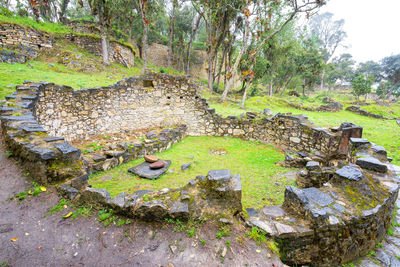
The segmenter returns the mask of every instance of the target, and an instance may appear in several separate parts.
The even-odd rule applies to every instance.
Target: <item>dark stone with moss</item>
[[[208,177],[207,175],[208,180],[212,181],[225,182],[229,181],[230,180],[232,176],[230,170],[224,169],[220,169],[222,170],[210,170],[208,173]]]
[[[79,203],[90,205],[92,205],[95,207],[103,207],[109,204],[111,197],[108,191],[104,189],[100,189],[92,188],[87,187],[80,195],[79,199]]]
[[[64,156],[69,160],[78,160],[80,157],[81,152],[80,149],[72,146],[67,142],[63,142],[65,143],[56,144],[53,146],[63,153]]]
[[[320,170],[320,163],[315,161],[309,161],[308,163],[307,161],[306,168],[307,170],[311,171],[315,171]]]
[[[79,190],[86,186],[88,182],[89,178],[87,174],[83,174],[85,175],[82,175],[72,179],[71,182],[71,186]]]
[[[66,200],[67,199],[71,200],[75,198],[75,196],[80,192],[77,189],[69,185],[65,184],[62,184],[57,188],[62,197],[63,196]]]
[[[185,163],[187,164],[183,164],[181,167],[181,170],[185,170],[189,169],[189,168],[191,165],[191,163]]]
[[[153,200],[144,203],[134,210],[134,217],[136,217],[144,221],[159,221],[163,220],[166,216],[168,212],[168,209],[166,205],[160,200]]]
[[[106,160],[106,157],[103,155],[93,155],[92,158],[94,162],[101,162]]]
[[[36,147],[35,147],[30,150],[33,154],[38,156],[40,159],[47,160],[53,159],[55,156],[55,151],[48,148]]]
[[[179,201],[177,201],[173,203],[169,211],[171,218],[176,219],[184,220],[188,220],[190,215],[188,203],[184,203]]]
[[[64,137],[49,137],[42,139],[47,142],[63,141],[64,141]]]
[[[382,163],[377,159],[373,157],[363,157],[357,159],[356,164],[360,166],[361,168],[375,171],[383,173],[387,172],[388,169],[386,165]]]
[[[362,179],[364,177],[361,171],[355,167],[347,165],[336,171],[335,172],[336,175],[342,178],[352,181],[358,181]]]

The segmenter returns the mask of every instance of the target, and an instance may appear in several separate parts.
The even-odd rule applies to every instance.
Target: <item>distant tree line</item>
[[[89,20],[98,23],[101,32],[104,63],[108,64],[108,44],[111,33],[117,38],[136,42],[143,62],[143,73],[147,67],[147,46],[154,42],[168,46],[168,56],[167,67],[174,66],[188,75],[191,63],[194,59],[193,49],[204,49],[207,53],[207,73],[208,87],[212,90],[221,93],[221,101],[225,101],[229,93],[242,94],[242,106],[248,96],[258,94],[284,94],[288,88],[301,91],[305,95],[309,89],[332,89],[346,85],[354,87],[353,93],[358,96],[365,95],[367,85],[377,83],[377,94],[383,98],[400,95],[400,55],[387,57],[380,62],[368,61],[357,66],[350,53],[335,56],[338,48],[345,45],[346,33],[343,29],[344,20],[334,20],[332,13],[318,14],[319,8],[327,2],[323,0],[293,0],[289,1],[275,0],[18,0],[1,2],[2,14],[9,13],[30,17],[38,21],[61,22],[65,20]],[[232,88],[237,80],[241,81],[241,88]],[[305,26],[299,26],[305,18],[307,22]]]

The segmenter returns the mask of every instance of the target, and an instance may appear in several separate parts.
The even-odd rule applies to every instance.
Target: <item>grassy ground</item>
[[[157,154],[162,159],[167,159],[173,161],[170,168],[173,172],[168,172],[156,180],[141,179],[134,175],[127,172],[128,169],[135,166],[143,161],[143,159],[136,160],[126,164],[121,165],[111,170],[92,175],[89,182],[96,188],[104,188],[110,191],[111,195],[114,196],[122,192],[132,192],[144,189],[153,190],[165,188],[175,188],[187,184],[190,179],[194,179],[198,175],[207,175],[207,171],[211,169],[228,169],[234,174],[239,173],[241,177],[243,191],[243,205],[246,207],[255,207],[259,208],[265,205],[274,204],[281,204],[283,201],[283,193],[286,186],[293,184],[293,181],[279,174],[289,170],[275,164],[275,163],[284,159],[284,154],[271,146],[256,142],[244,141],[236,138],[216,137],[202,136],[204,137],[187,137],[167,151]],[[186,163],[192,163],[192,165],[188,170],[182,171],[179,166]],[[219,155],[213,151],[225,151],[227,154]],[[187,156],[194,155],[193,160]]]
[[[275,113],[285,113],[290,112],[294,114],[302,114],[308,116],[311,122],[318,126],[329,127],[339,126],[343,122],[352,122],[363,127],[363,136],[373,142],[386,148],[390,156],[394,158],[394,164],[400,164],[400,129],[395,120],[384,120],[366,117],[348,111],[344,111],[334,113],[324,112],[316,112],[300,110],[290,107],[279,98],[275,97],[264,96],[262,97],[253,97],[247,100],[243,110],[238,103],[228,101],[224,104],[213,101],[209,101],[211,107],[216,109],[216,113],[227,115],[239,115],[248,111],[254,111],[261,112],[264,108],[269,108]],[[387,107],[375,105],[363,106],[363,108],[367,107],[371,110],[380,110],[386,116],[392,116],[400,111],[399,103]],[[391,109],[395,111],[391,114],[385,111]],[[285,96],[285,100],[290,101],[291,98]],[[350,101],[345,102],[345,108]]]

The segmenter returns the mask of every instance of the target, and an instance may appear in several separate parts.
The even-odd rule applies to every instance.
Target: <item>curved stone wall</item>
[[[112,86],[75,91],[68,87],[42,83],[26,83],[22,86],[17,86],[17,91],[6,98],[7,102],[0,110],[3,135],[9,148],[35,178],[43,182],[66,180],[59,188],[62,194],[82,203],[90,203],[95,206],[112,208],[125,215],[147,221],[175,218],[201,217],[204,213],[234,215],[242,211],[240,176],[231,174],[228,170],[209,171],[208,176],[198,176],[185,187],[177,189],[165,189],[154,192],[137,192],[129,195],[124,193],[111,199],[107,190],[88,187],[88,177],[79,150],[65,141],[118,131],[143,129],[184,124],[175,130],[162,132],[153,143],[144,143],[145,149],[137,147],[129,149],[101,164],[130,160],[147,152],[165,149],[185,135],[206,135],[233,136],[249,140],[258,140],[275,144],[287,150],[297,150],[300,158],[288,156],[286,160],[301,168],[297,180],[298,187],[286,187],[284,204],[280,206],[268,206],[246,218],[248,225],[260,228],[279,243],[282,261],[289,264],[311,264],[317,266],[331,266],[347,262],[367,253],[383,238],[389,226],[399,189],[398,168],[390,164],[385,149],[362,138],[362,128],[350,123],[343,123],[340,127],[329,130],[315,127],[303,116],[281,115],[269,116],[248,112],[245,117],[231,116],[224,118],[210,110],[206,101],[197,95],[197,87],[185,78],[154,74],[150,74],[143,77],[126,79]]]

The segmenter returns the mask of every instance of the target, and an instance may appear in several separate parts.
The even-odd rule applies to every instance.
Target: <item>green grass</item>
[[[265,97],[253,97],[247,100],[244,109],[241,109],[239,103],[227,102],[224,104],[213,101],[209,102],[211,107],[216,109],[216,113],[227,115],[239,115],[248,111],[255,111],[260,112],[265,108],[269,108],[275,113],[285,113],[290,112],[294,114],[302,114],[308,116],[310,121],[314,123],[316,126],[325,127],[331,127],[338,126],[343,122],[352,122],[362,127],[363,127],[363,137],[373,142],[386,148],[389,155],[394,158],[393,163],[400,164],[400,129],[395,120],[383,120],[362,116],[348,111],[334,112],[317,112],[300,110],[290,107],[279,98],[275,97],[263,96]],[[375,105],[370,105],[378,109],[389,108]],[[399,104],[393,104],[395,110]]]
[[[16,24],[32,28],[50,33],[56,33],[63,34],[68,33],[73,31],[60,23],[42,22],[37,22],[34,20],[28,17],[12,16],[8,16],[0,15],[0,22],[3,23],[7,23]]]
[[[111,68],[98,73],[87,73],[66,68],[63,64],[53,63],[54,67],[50,67],[50,63],[39,61],[31,61],[27,63],[34,65],[31,67],[27,64],[17,64],[0,63],[0,99],[1,99],[15,91],[15,86],[7,87],[7,85],[15,85],[22,84],[25,80],[34,81],[41,81],[52,82],[58,84],[71,86],[75,89],[85,88],[86,87],[105,86],[113,84],[125,77],[138,75],[140,72],[140,68],[125,69],[118,65],[114,65],[112,70]]]
[[[168,172],[156,180],[141,179],[134,175],[127,172],[128,169],[142,162],[142,158],[119,166],[106,172],[102,172],[91,175],[90,182],[94,188],[103,188],[108,190],[113,197],[122,192],[132,192],[145,189],[150,190],[155,190],[165,188],[176,188],[187,184],[190,179],[194,179],[198,175],[206,175],[208,170],[215,169],[228,169],[234,174],[239,173],[241,176],[243,199],[243,205],[246,207],[260,207],[272,204],[281,204],[283,201],[283,194],[285,187],[294,183],[293,181],[278,175],[288,170],[274,163],[284,160],[284,154],[278,151],[271,146],[255,142],[245,141],[235,138],[202,136],[204,137],[187,137],[167,151],[156,154],[162,159],[167,159],[173,161],[169,169],[175,171],[172,173]],[[180,165],[192,162],[192,166],[187,170],[181,172]],[[228,152],[224,155],[216,155],[209,150],[222,150]],[[113,178],[109,180],[102,179],[102,177],[111,176],[112,174]],[[193,159],[186,156],[193,155]]]

